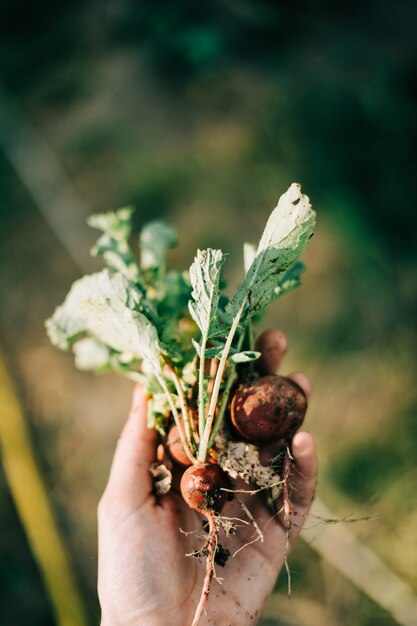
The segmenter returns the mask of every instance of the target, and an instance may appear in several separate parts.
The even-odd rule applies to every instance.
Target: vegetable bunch
[[[313,233],[316,215],[298,184],[292,184],[271,213],[257,248],[249,243],[244,246],[244,279],[232,298],[225,296],[221,274],[226,255],[219,249],[198,250],[189,271],[168,270],[165,253],[178,242],[175,232],[163,222],[151,222],[140,232],[138,261],[130,248],[132,209],[126,208],[116,212],[91,216],[88,223],[102,232],[92,252],[103,257],[108,269],[81,278],[73,284],[64,302],[45,324],[52,343],[64,350],[73,350],[77,368],[100,372],[113,370],[143,384],[148,396],[148,424],[163,436],[174,457],[186,468],[180,485],[186,502],[208,519],[209,534],[204,553],[207,557],[205,586],[193,625],[197,624],[204,608],[213,571],[220,511],[225,499],[224,486],[238,476],[259,487],[272,489],[278,482],[275,470],[259,464],[258,445],[280,439],[288,443],[304,416],[307,402],[296,384],[277,376],[258,378],[250,363],[260,357],[252,345],[252,327],[270,302],[299,285],[304,266],[298,259]],[[170,484],[166,478],[159,486],[159,494],[166,493]],[[279,488],[272,496],[276,499],[280,492]]]

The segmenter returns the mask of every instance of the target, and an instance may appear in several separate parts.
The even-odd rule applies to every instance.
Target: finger
[[[309,380],[307,376],[300,372],[295,372],[288,375],[288,377],[296,383],[303,391],[308,401],[311,394],[311,385]]]
[[[152,493],[152,478],[148,468],[156,458],[157,436],[156,431],[147,427],[147,399],[142,387],[138,384],[134,391],[131,408],[128,419],[121,433],[114,456],[108,482],[107,491],[118,494],[121,498],[128,497],[135,501],[136,505],[140,506]]]
[[[256,370],[262,375],[275,374],[279,367],[287,349],[288,342],[283,332],[275,329],[265,331],[260,335],[255,344],[255,349],[261,353],[261,357],[255,362]]]
[[[293,507],[302,512],[309,509],[314,497],[317,481],[317,458],[315,441],[312,435],[307,432],[299,432],[294,437],[292,443],[292,453],[295,464],[290,476],[290,499]]]
[[[271,460],[281,453],[285,447],[285,439],[281,439],[270,444],[260,447],[260,459],[262,464],[267,465],[269,464]],[[308,378],[304,373],[296,372],[289,375],[288,378],[294,381],[301,389],[304,393],[307,399],[309,399],[311,392],[311,385]]]

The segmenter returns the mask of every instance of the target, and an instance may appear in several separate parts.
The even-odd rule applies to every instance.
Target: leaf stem
[[[236,364],[232,363],[230,366],[230,370],[228,375],[223,393],[222,398],[217,416],[209,440],[208,449],[211,448],[214,443],[217,434],[222,423],[227,406],[229,397],[230,390],[233,383],[234,378],[236,369]],[[239,338],[237,346],[237,352],[241,349],[244,337],[243,331]]]
[[[254,341],[253,326],[251,321],[250,320],[247,324],[247,331],[249,343],[249,351],[253,351],[254,349]]]
[[[207,340],[207,336],[204,334],[202,338],[199,368],[198,393],[198,416],[199,436],[201,441],[204,432],[205,424],[205,413],[204,390],[204,380],[205,358],[205,353]]]
[[[154,375],[167,398],[176,426],[177,426],[181,442],[185,452],[191,462],[195,465],[196,459],[192,451],[192,447],[188,440],[184,435],[184,430],[181,426],[181,420],[170,391],[162,375],[158,372],[154,371]],[[122,372],[130,379],[137,383],[144,384],[144,378],[139,372],[128,371],[130,372]],[[183,397],[181,388],[176,388],[181,402]],[[183,420],[185,429],[190,426]],[[174,385],[176,380],[173,377]],[[184,410],[184,406],[182,403],[182,407]],[[172,372],[171,368],[169,372]]]
[[[162,375],[159,373],[154,372],[155,376],[157,379],[161,387],[166,395],[175,423],[177,427],[181,442],[184,450],[190,461],[194,464],[196,463],[196,459],[193,455],[183,430],[181,426],[181,421],[178,412],[167,385]]]
[[[185,432],[190,449],[193,450],[192,436],[192,432],[189,418],[189,414],[187,405],[182,386],[179,378],[177,374],[173,368],[169,365],[167,365],[169,375],[175,386],[181,405],[181,409]]]
[[[198,455],[198,461],[202,463],[205,461],[207,454],[209,440],[216,407],[221,384],[224,371],[234,336],[236,332],[245,305],[245,301],[240,308],[234,319],[224,348],[215,379],[205,426],[203,436],[200,443]]]

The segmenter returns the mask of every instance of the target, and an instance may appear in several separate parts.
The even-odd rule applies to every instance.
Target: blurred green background
[[[317,435],[321,464],[319,496],[338,516],[377,513],[378,517],[349,528],[417,593],[416,493],[417,403],[416,381],[417,247],[416,243],[417,147],[416,3],[404,0],[334,3],[324,1],[218,0],[211,2],[60,0],[1,0],[0,13],[0,348],[30,432],[33,448],[87,613],[86,625],[99,623],[96,593],[96,506],[104,486],[115,442],[128,408],[131,385],[111,376],[98,378],[75,371],[71,358],[50,347],[42,323],[62,300],[72,281],[97,264],[86,256],[95,236],[84,224],[88,213],[135,204],[139,224],[162,216],[180,231],[180,246],[171,254],[172,265],[187,268],[197,247],[216,246],[230,252],[227,272],[231,286],[241,277],[241,244],[257,240],[270,210],[292,181],[299,181],[318,212],[318,230],[304,258],[308,266],[303,286],[273,307],[264,325],[283,328],[291,343],[283,372],[301,369],[311,377],[314,390],[307,426]],[[294,596],[288,609],[285,575],[278,580],[276,606],[265,612],[263,625],[395,625],[396,620],[315,553],[313,529],[291,554]],[[57,623],[39,565],[32,552],[0,463],[0,625],[51,626]]]

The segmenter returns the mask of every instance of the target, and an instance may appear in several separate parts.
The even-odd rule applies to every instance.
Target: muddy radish
[[[265,444],[281,439],[290,440],[302,423],[307,409],[307,402],[305,394],[299,385],[290,379],[277,375],[271,375],[256,379],[239,387],[233,398],[231,406],[231,416],[232,422],[239,435],[251,442],[257,444]]]
[[[188,467],[192,464],[184,449],[181,442],[177,425],[173,425],[169,431],[167,439],[167,445],[170,456],[174,462],[181,466]]]
[[[206,463],[204,464],[197,464],[190,467],[185,471],[182,477],[180,486],[182,495],[186,503],[193,509],[204,514],[208,512],[219,512],[222,508],[226,500],[226,492],[221,489],[228,486],[227,477],[221,469],[219,465],[212,463]]]

